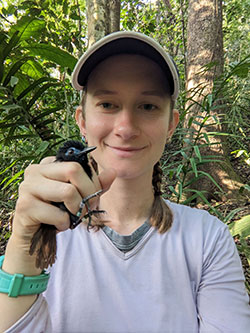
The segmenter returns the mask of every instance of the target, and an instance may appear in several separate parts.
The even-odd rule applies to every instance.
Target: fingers
[[[27,195],[20,195],[16,205],[16,209],[13,224],[13,233],[21,239],[26,240],[28,244],[33,235],[39,227],[40,223],[50,224],[55,226],[59,231],[65,231],[69,226],[69,217],[68,213],[61,210],[51,204],[47,202],[44,202],[37,198],[31,195],[25,194]]]
[[[43,177],[54,180],[54,181],[58,181],[66,183],[70,183],[76,187],[81,195],[83,197],[92,193],[96,191],[96,186],[90,178],[87,175],[79,163],[73,162],[57,162],[55,163],[50,163],[45,165],[45,164],[39,166],[39,170],[42,176]],[[30,166],[32,167],[36,168],[38,166]]]
[[[20,185],[20,194],[24,193],[31,194],[35,198],[40,200],[44,202],[64,202],[64,203],[68,210],[72,212],[73,214],[77,212],[79,208],[79,203],[82,199],[81,195],[75,186],[70,183],[68,183],[57,181],[43,177],[41,177],[39,181],[39,186],[34,186],[34,182],[25,182]]]
[[[55,158],[56,160],[55,156],[51,156],[43,158],[40,162],[40,164],[47,164],[55,162]]]

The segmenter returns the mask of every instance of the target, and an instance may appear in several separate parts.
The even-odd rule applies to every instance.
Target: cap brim
[[[76,65],[72,75],[72,85],[77,90],[82,90],[86,84],[89,75],[98,64],[105,59],[113,55],[124,54],[137,54],[145,56],[156,62],[161,67],[167,78],[170,87],[170,91],[173,101],[177,99],[179,92],[179,75],[175,64],[170,55],[155,41],[151,38],[143,34],[135,32],[124,32],[120,31],[108,35],[96,43],[86,51],[86,53],[81,57]]]

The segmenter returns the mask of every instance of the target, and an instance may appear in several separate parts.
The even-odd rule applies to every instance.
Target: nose
[[[118,136],[124,140],[130,140],[136,138],[140,133],[140,125],[136,116],[135,112],[134,112],[130,110],[121,110],[117,116],[114,129],[115,135]]]

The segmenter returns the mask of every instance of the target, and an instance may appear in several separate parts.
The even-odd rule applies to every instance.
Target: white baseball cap
[[[170,88],[170,92],[173,102],[177,99],[179,92],[179,76],[177,67],[172,58],[163,48],[160,44],[150,37],[138,32],[120,31],[109,34],[91,46],[82,56],[77,63],[72,74],[72,85],[77,90],[83,90],[83,89],[87,82],[89,75],[96,66],[102,61],[111,56],[121,54],[138,54],[149,58],[158,64],[166,75]]]

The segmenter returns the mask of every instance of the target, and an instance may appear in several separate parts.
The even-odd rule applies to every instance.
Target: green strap
[[[24,295],[28,295],[39,294],[46,290],[48,283],[49,278],[49,274],[44,271],[38,276],[25,276],[22,274],[16,274],[12,275],[7,273],[2,270],[2,265],[4,260],[4,256],[0,256],[0,292],[8,294],[9,297],[15,297]]]

